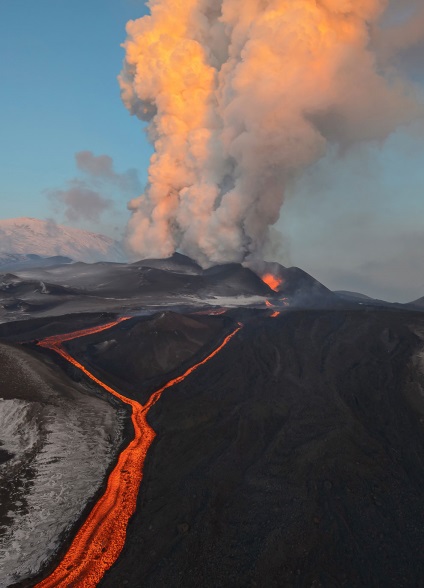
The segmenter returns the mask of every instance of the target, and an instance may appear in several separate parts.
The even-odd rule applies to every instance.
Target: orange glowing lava
[[[275,318],[279,317],[281,313],[277,311],[276,311],[271,314],[271,318]]]
[[[271,289],[277,292],[284,281],[282,278],[275,276],[272,274],[266,274],[262,276],[262,278],[263,282],[267,284]]]
[[[50,337],[40,342],[40,346],[53,350],[59,354],[105,390],[132,407],[132,421],[134,429],[134,440],[121,452],[116,465],[109,476],[105,492],[96,503],[76,535],[64,557],[52,574],[36,585],[36,588],[63,588],[67,587],[90,588],[96,587],[106,572],[118,558],[123,548],[126,536],[127,525],[136,508],[136,502],[143,475],[143,468],[147,453],[156,435],[154,431],[147,422],[148,411],[159,399],[165,390],[181,382],[188,376],[219,353],[242,328],[241,324],[213,351],[205,358],[188,369],[180,376],[171,380],[153,394],[144,406],[137,402],[123,396],[100,380],[65,351],[61,344],[66,341],[104,331],[127,319],[124,318],[100,327],[78,331],[74,333]]]

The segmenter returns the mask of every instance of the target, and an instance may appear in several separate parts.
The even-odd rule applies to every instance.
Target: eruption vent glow
[[[178,249],[205,265],[223,262],[239,262],[249,258],[261,258],[269,239],[269,227],[277,222],[288,181],[324,155],[329,144],[343,149],[355,142],[385,139],[399,124],[409,122],[417,115],[418,107],[411,89],[387,60],[379,57],[378,24],[387,7],[387,0],[149,0],[151,15],[128,23],[124,69],[120,77],[123,101],[131,113],[148,122],[148,132],[155,149],[149,168],[149,182],[143,195],[129,203],[132,213],[127,236],[129,247],[138,255],[146,257],[166,257]]]
[[[282,284],[283,283],[283,279],[273,275],[274,274],[266,274],[262,276],[262,278],[263,282],[268,285],[271,289],[277,292]]]

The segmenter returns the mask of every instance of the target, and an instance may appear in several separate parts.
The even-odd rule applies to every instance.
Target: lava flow
[[[54,588],[63,587],[94,588],[117,559],[122,551],[125,542],[127,525],[136,508],[136,502],[143,475],[143,468],[147,452],[157,434],[147,422],[148,411],[159,399],[165,390],[181,382],[188,376],[219,353],[242,328],[241,324],[213,351],[205,358],[189,368],[181,375],[171,380],[153,394],[145,406],[122,395],[104,383],[77,361],[63,348],[62,343],[106,330],[127,319],[124,318],[102,326],[63,335],[53,336],[39,342],[40,346],[55,351],[105,390],[132,407],[132,421],[134,429],[134,439],[120,454],[117,463],[109,476],[106,489],[93,508],[77,533],[63,559],[52,573],[45,579],[36,585],[36,588]]]

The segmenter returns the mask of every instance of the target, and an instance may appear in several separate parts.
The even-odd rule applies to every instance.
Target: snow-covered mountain
[[[119,243],[110,238],[103,235],[61,225],[48,221],[25,217],[13,219],[0,220],[0,258],[7,254],[34,254],[45,257],[64,256],[74,260],[89,263],[94,263],[100,261],[108,261],[119,262],[126,261],[126,256]]]

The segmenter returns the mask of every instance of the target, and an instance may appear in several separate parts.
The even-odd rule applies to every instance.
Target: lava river
[[[97,586],[107,570],[111,567],[121,553],[125,542],[127,526],[130,518],[135,512],[138,493],[143,474],[143,468],[147,453],[156,435],[146,420],[149,409],[157,402],[165,390],[181,382],[197,369],[218,354],[242,328],[240,324],[220,345],[205,358],[189,368],[181,375],[171,380],[161,388],[154,392],[147,403],[143,405],[122,395],[96,377],[86,368],[67,353],[62,344],[67,341],[107,330],[128,318],[123,319],[101,326],[68,334],[50,337],[39,342],[39,346],[55,351],[76,367],[97,384],[111,394],[132,407],[132,420],[134,431],[134,438],[126,448],[122,450],[117,463],[109,476],[106,489],[93,508],[77,533],[64,557],[54,571],[45,579],[36,585],[37,588],[68,587],[76,587],[89,588]]]

